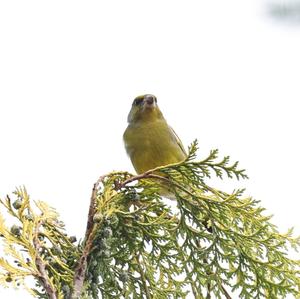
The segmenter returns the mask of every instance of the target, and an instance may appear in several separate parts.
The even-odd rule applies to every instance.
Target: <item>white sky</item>
[[[232,161],[239,160],[241,167],[246,168],[251,180],[246,182],[221,185],[228,191],[246,185],[247,193],[260,200],[269,213],[275,214],[273,221],[283,230],[294,225],[299,234],[299,210],[300,204],[299,183],[300,154],[299,135],[300,121],[298,104],[300,93],[299,75],[300,65],[300,27],[284,22],[275,21],[265,14],[265,1],[253,0],[178,1],[174,0],[64,1],[0,1],[0,198],[12,192],[16,186],[25,185],[33,199],[42,199],[57,208],[66,224],[68,232],[79,237],[83,235],[92,183],[101,175],[114,170],[133,170],[123,148],[122,137],[131,103],[135,96],[144,93],[152,93],[157,96],[161,110],[186,145],[198,137],[201,157],[205,157],[211,148],[219,148],[221,155],[231,155]],[[26,293],[0,289],[0,298],[30,298]],[[211,185],[219,185],[218,181],[212,180]]]

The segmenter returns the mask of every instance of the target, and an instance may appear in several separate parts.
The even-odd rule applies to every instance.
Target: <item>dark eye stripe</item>
[[[142,98],[138,98],[134,100],[134,105],[140,105],[143,101],[143,99]]]

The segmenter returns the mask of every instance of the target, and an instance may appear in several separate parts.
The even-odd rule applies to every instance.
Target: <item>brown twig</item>
[[[41,223],[40,221],[37,225],[35,235],[33,239],[33,243],[36,253],[35,263],[37,267],[38,273],[38,278],[42,285],[45,290],[45,291],[50,299],[57,299],[56,291],[51,283],[51,282],[46,270],[46,265],[42,259],[40,255],[40,251],[42,247],[38,238],[38,233]]]
[[[221,285],[222,290],[224,295],[225,295],[226,299],[232,299],[232,298],[228,293],[225,288]]]
[[[106,176],[101,176],[94,185],[92,191],[88,215],[87,225],[86,229],[85,238],[85,243],[82,254],[78,262],[78,264],[75,270],[73,282],[73,288],[72,292],[69,297],[71,299],[78,299],[82,291],[84,281],[87,268],[87,262],[88,256],[91,250],[93,241],[93,233],[94,223],[93,219],[95,214],[95,207],[97,195],[98,188],[100,183],[104,180]]]
[[[166,177],[152,173],[156,171],[156,169],[153,169],[141,174],[134,176],[131,177],[123,182],[124,183],[119,184],[117,190],[118,190],[124,187],[128,184],[134,181],[143,179],[148,178],[156,179],[159,180],[164,181],[182,190],[186,193],[192,196],[194,195],[188,190],[181,185],[173,181],[172,181]]]

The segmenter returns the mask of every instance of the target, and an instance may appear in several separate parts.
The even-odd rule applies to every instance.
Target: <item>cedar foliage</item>
[[[0,284],[5,287],[24,287],[36,298],[202,298],[231,298],[230,292],[243,299],[264,298],[286,298],[289,294],[298,299],[300,292],[300,262],[290,258],[290,251],[299,249],[300,239],[293,236],[292,229],[284,234],[280,233],[257,200],[243,195],[244,190],[240,189],[227,193],[209,186],[207,181],[213,174],[222,179],[226,178],[246,179],[245,170],[238,169],[238,162],[230,164],[229,157],[218,160],[218,150],[212,150],[207,158],[196,162],[197,140],[189,148],[189,155],[185,161],[157,168],[140,175],[135,176],[127,172],[113,172],[100,178],[94,186],[91,199],[86,234],[82,242],[76,242],[76,237],[68,236],[57,212],[42,201],[31,201],[25,188],[18,188],[13,194],[13,199],[9,196],[1,200],[0,229],[0,241],[4,250],[0,259]],[[159,186],[162,182],[167,185],[177,197],[177,209],[171,208],[158,194]],[[35,280],[35,287],[28,281],[30,277]],[[6,218],[10,218],[12,225],[8,226]]]

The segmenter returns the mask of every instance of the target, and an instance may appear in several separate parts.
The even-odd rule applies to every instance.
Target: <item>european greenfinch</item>
[[[187,154],[182,143],[172,128],[168,124],[159,108],[157,104],[157,99],[154,95],[146,94],[135,98],[128,116],[128,126],[125,131],[123,137],[126,150],[137,173],[140,174],[157,167],[179,162],[184,160],[187,156]],[[170,196],[170,192],[165,189],[169,188],[163,187],[160,193],[162,195],[174,199],[174,194]]]

